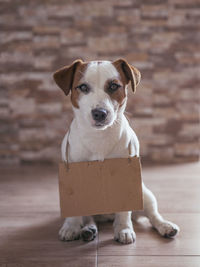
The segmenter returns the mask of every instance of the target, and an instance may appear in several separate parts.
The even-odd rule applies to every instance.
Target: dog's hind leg
[[[98,232],[96,223],[95,222],[93,217],[91,216],[85,216],[84,218],[83,216],[84,225],[82,229],[81,230],[81,238],[85,241],[92,241],[96,236]]]
[[[163,218],[158,211],[157,202],[156,198],[155,197],[151,191],[143,184],[143,188],[144,208],[144,216],[147,216],[152,225],[162,236],[167,237],[174,237],[179,231],[179,227],[175,224],[171,222],[164,219]]]
[[[81,230],[81,229],[83,225],[83,217],[69,217],[65,219],[64,223],[59,232],[59,236],[62,241],[70,241],[75,240],[80,238]]]

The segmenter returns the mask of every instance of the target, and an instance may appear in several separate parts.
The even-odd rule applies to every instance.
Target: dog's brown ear
[[[67,66],[64,67],[56,71],[53,75],[55,81],[58,86],[63,90],[66,95],[68,95],[70,91],[71,88],[72,90],[73,81],[76,70],[78,65],[83,63],[83,61],[79,59],[77,60],[75,60],[71,65]]]
[[[113,63],[117,69],[119,69],[123,72],[125,77],[127,81],[128,84],[130,80],[131,82],[131,86],[134,93],[136,90],[137,85],[139,84],[141,79],[141,75],[140,71],[136,68],[127,63],[128,62],[124,59],[119,59],[113,62]]]

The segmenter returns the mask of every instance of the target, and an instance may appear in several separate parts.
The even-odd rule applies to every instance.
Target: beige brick
[[[162,146],[165,145],[170,147],[173,142],[173,137],[167,134],[157,134],[155,131],[155,133],[148,136],[146,138],[147,141],[145,142],[148,142],[148,145],[155,145],[160,146],[158,145]]]
[[[163,107],[165,108],[159,107],[154,107],[154,116],[162,117],[167,119],[168,120],[172,118],[175,119],[180,119],[180,114],[177,112],[176,111],[173,107]]]
[[[154,148],[152,149],[150,154],[151,160],[155,161],[164,162],[173,162],[174,152],[173,148],[169,147],[162,147],[160,148]]]
[[[178,155],[184,156],[197,155],[199,156],[200,154],[200,143],[178,143],[176,144],[175,145],[175,154]]]
[[[154,94],[153,99],[153,103],[156,105],[170,105],[170,104],[172,100],[173,99],[168,98],[170,97],[165,94]]]
[[[55,49],[60,47],[60,43],[59,38],[58,36],[44,35],[45,36],[36,35],[38,36],[34,36],[33,40],[34,44],[34,48],[37,49],[45,49],[45,48],[47,49],[52,48],[50,49],[54,48]]]
[[[20,130],[19,137],[20,143],[24,143],[31,142],[35,140],[37,140],[38,144],[45,143],[46,143],[48,139],[49,141],[54,139],[55,140],[56,140],[57,134],[56,130],[51,128],[51,130],[49,129],[45,129],[45,130],[41,128],[25,128]]]
[[[72,44],[72,45],[76,43],[80,43],[84,41],[84,40],[86,41],[85,37],[84,39],[84,34],[80,31],[78,31],[74,29],[70,28],[66,28],[68,29],[64,29],[61,33],[61,44]]]
[[[128,60],[131,64],[131,62],[135,62],[136,60],[136,62],[140,61],[138,62],[143,61],[147,61],[149,57],[147,53],[142,52],[142,53],[131,52],[131,53],[126,54],[127,61]]]
[[[107,37],[89,38],[88,41],[88,45],[92,52],[93,51],[101,52],[105,51],[105,47],[106,48],[106,52],[110,52],[119,51],[117,52],[123,51],[125,47],[127,44],[126,35],[124,34],[122,35],[111,35]]]
[[[184,136],[188,137],[186,136],[200,137],[200,123],[185,123],[184,122],[183,127],[180,133],[180,136]]]
[[[60,28],[55,26],[41,25],[37,25],[33,27],[33,30],[34,34],[44,35],[59,34],[60,32]]]
[[[167,7],[166,9],[166,5],[142,5],[141,8],[141,15],[143,16],[147,16],[151,18],[152,16],[152,18],[159,17],[159,18],[164,17],[164,18],[167,17],[170,11]]]
[[[181,39],[181,35],[180,33],[166,32],[161,32],[153,34],[153,35],[150,41],[150,45],[151,45],[150,49],[151,51],[156,53],[161,52],[163,52],[170,48],[171,46],[179,40]]]
[[[132,9],[128,10],[122,10],[120,13],[118,10],[117,21],[125,25],[131,25],[133,27],[137,27],[138,24],[139,26],[140,18],[140,13],[139,9]]]
[[[191,53],[178,52],[175,54],[175,58],[182,64],[186,64],[189,65],[198,64],[200,61],[200,53],[195,53],[195,52],[191,54]]]
[[[83,5],[81,7],[81,13],[83,14],[87,14],[87,16],[97,17],[100,16],[111,16],[113,14],[113,10],[111,5],[109,5],[107,1],[103,0],[104,1],[95,1],[89,2],[85,1]]]
[[[55,60],[55,56],[39,56],[41,57],[36,57],[34,60],[34,67],[35,69],[39,69],[40,71],[43,70],[52,70],[53,61]]]
[[[36,105],[34,100],[32,99],[16,97],[10,101],[10,106],[12,117],[17,118],[21,116],[25,116],[34,114],[36,111]]]
[[[53,116],[61,114],[62,110],[62,106],[61,103],[54,103],[48,104],[48,103],[46,104],[42,103],[44,104],[37,105],[37,111],[42,114],[47,114]]]
[[[6,53],[1,53],[0,57],[1,63],[1,64],[14,63],[19,63],[20,61],[20,64],[24,63],[31,64],[33,60],[33,54],[30,50],[29,53],[18,52]]]
[[[44,148],[38,151],[22,151],[21,155],[20,156],[20,160],[22,161],[29,162],[33,162],[35,161],[39,163],[48,162],[53,162],[57,164],[59,161],[60,156],[59,155],[60,152],[58,148],[54,147],[46,147],[48,148]]]

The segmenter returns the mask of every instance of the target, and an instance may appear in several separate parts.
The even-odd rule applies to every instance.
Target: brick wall
[[[103,59],[112,60],[122,56],[138,68],[142,74],[142,81],[135,96],[130,93],[127,111],[131,123],[140,139],[142,157],[150,162],[181,162],[197,160],[199,152],[199,116],[200,48],[200,0],[111,0],[107,1],[103,0],[88,1],[56,0],[41,1],[35,0],[0,0],[0,41],[1,45],[0,68],[0,101],[1,163],[14,164],[29,162],[56,162],[60,156],[60,146],[61,140],[72,118],[71,105],[69,99],[57,88],[52,79],[52,72],[80,57],[86,60]]]

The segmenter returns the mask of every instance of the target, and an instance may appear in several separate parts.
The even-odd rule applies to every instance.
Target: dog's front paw
[[[175,224],[169,221],[165,221],[161,223],[157,229],[160,234],[164,237],[169,238],[171,238],[175,236],[179,233],[180,230],[178,226]]]
[[[115,230],[114,237],[115,240],[123,244],[129,244],[135,242],[136,238],[136,235],[134,231],[132,231],[134,230],[129,228],[125,228],[123,229]]]
[[[59,236],[60,240],[65,241],[71,241],[76,240],[80,238],[81,228],[81,227],[82,226],[78,225],[73,226],[68,224],[64,224],[60,230],[59,232]]]
[[[92,225],[86,225],[86,226],[82,228],[81,232],[81,236],[84,241],[92,241],[94,238],[95,240],[95,238],[97,234],[97,228],[95,224],[90,224]]]

